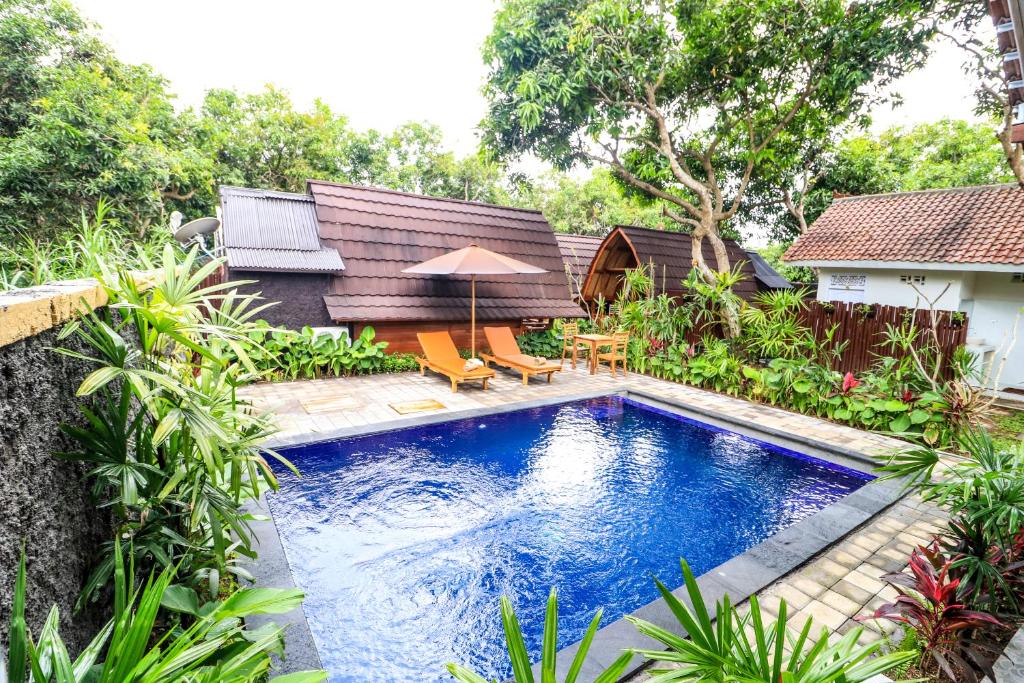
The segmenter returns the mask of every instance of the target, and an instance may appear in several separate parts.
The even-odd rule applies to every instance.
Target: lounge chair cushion
[[[494,370],[484,367],[479,367],[467,372],[464,367],[464,363],[460,357],[457,361],[446,360],[436,361],[427,358],[430,366],[438,370],[442,371],[446,374],[464,378],[490,377],[494,375]]]
[[[519,353],[519,354],[502,355],[494,354],[495,358],[507,363],[532,370],[541,371],[556,369],[560,369],[561,365],[557,362],[545,359],[544,364],[538,364],[534,356]]]

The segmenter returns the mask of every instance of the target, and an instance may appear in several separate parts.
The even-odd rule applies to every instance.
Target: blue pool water
[[[489,678],[508,676],[497,598],[508,594],[516,608],[531,652],[539,658],[544,603],[552,585],[560,591],[560,648],[581,638],[596,608],[605,607],[605,624],[657,598],[652,575],[675,587],[683,583],[678,558],[685,557],[699,575],[862,486],[872,477],[614,396],[292,448],[282,452],[304,473],[301,480],[280,467],[281,491],[268,497],[296,583],[307,592],[305,607],[311,631],[331,681],[450,681],[443,665],[449,660],[464,663]]]

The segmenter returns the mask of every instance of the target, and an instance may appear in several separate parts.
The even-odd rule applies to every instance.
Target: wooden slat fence
[[[833,346],[847,342],[846,347],[833,364],[833,369],[843,372],[860,372],[868,369],[876,363],[879,356],[900,357],[904,355],[884,345],[887,324],[896,327],[914,320],[919,330],[919,349],[930,341],[931,311],[878,304],[858,304],[846,302],[825,302],[810,300],[801,315],[801,322],[813,331],[818,344],[825,344],[828,332],[833,325],[839,326],[833,337]],[[944,359],[948,361],[957,347],[965,344],[969,322],[965,314],[955,314],[945,311],[935,311],[939,344]],[[722,337],[721,326],[713,325],[689,332],[685,340],[691,344],[699,344],[703,335],[709,333]]]
[[[955,349],[966,342],[968,326],[966,315],[943,311],[932,311],[890,305],[810,301],[807,308],[801,315],[803,324],[812,329],[819,343],[824,343],[829,329],[835,325],[839,326],[833,339],[835,344],[849,342],[834,364],[834,369],[843,372],[859,372],[867,369],[877,362],[878,357],[884,355],[899,357],[903,355],[884,345],[887,325],[898,327],[913,321],[919,330],[918,340],[922,348],[931,339],[929,331],[933,314],[937,320],[937,333],[940,350],[944,359],[949,359]]]

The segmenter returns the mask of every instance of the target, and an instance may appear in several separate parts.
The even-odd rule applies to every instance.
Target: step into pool
[[[450,680],[443,664],[454,660],[499,681],[510,674],[498,610],[499,596],[508,595],[516,607],[531,653],[539,657],[544,604],[552,586],[560,595],[559,648],[580,640],[596,609],[604,607],[606,624],[658,598],[652,575],[675,587],[683,582],[678,560],[684,556],[699,575],[868,483],[870,475],[711,426],[616,395],[295,447],[280,451],[302,471],[301,479],[280,468],[281,489],[267,498],[296,584],[306,592],[305,611],[316,647],[332,681],[394,681],[427,682]]]

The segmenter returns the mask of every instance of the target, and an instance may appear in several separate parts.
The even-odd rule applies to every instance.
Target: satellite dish
[[[174,238],[179,242],[184,244],[198,236],[213,233],[220,227],[220,220],[212,217],[206,217],[191,221],[177,229],[174,233]]]

